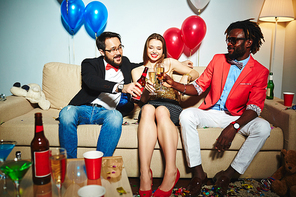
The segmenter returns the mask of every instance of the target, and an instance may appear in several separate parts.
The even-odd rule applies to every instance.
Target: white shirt
[[[100,105],[109,110],[114,109],[115,109],[119,102],[121,97],[121,93],[117,93],[116,90],[118,85],[114,85],[112,92],[114,93],[109,93],[103,92],[91,103]],[[120,68],[117,72],[113,69],[108,69],[110,70],[105,70],[105,80],[115,82],[118,84],[124,84],[124,78],[121,70]],[[105,60],[104,59],[105,69],[107,64]]]

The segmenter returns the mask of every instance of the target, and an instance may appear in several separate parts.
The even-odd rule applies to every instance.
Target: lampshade
[[[265,0],[259,18],[259,20],[263,21],[274,22],[275,22],[277,18],[277,22],[286,22],[294,20],[294,16],[293,5],[292,0]]]

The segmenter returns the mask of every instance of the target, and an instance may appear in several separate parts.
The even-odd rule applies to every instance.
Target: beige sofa
[[[67,105],[70,100],[79,90],[81,86],[81,70],[80,66],[61,63],[52,63],[45,64],[43,71],[43,79],[42,88],[46,97],[51,103],[51,107],[48,111],[41,110],[38,106],[30,104],[24,97],[8,96],[6,101],[0,101],[0,138],[6,140],[14,140],[18,143],[8,158],[13,158],[16,150],[21,150],[23,158],[30,158],[30,143],[34,135],[34,113],[42,111],[45,134],[49,141],[51,147],[55,147],[59,146],[58,131],[58,121],[55,120],[58,116],[60,109]],[[275,100],[267,101],[262,116],[278,127],[272,126],[271,134],[264,146],[255,158],[250,166],[242,177],[262,178],[270,176],[280,165],[279,158],[281,148],[286,148],[295,149],[295,139],[296,133],[286,128],[286,124],[282,118],[282,104]],[[229,150],[219,155],[213,148],[213,144],[221,132],[222,128],[205,128],[199,130],[204,168],[209,177],[213,177],[217,171],[227,168],[237,153],[237,152],[245,140],[244,136],[237,134]],[[129,177],[139,177],[137,130],[137,118],[139,110],[138,105],[133,112],[123,120],[128,123],[123,126],[122,134],[114,155],[121,155],[123,159]],[[101,127],[97,125],[80,125],[78,128],[78,157],[82,157],[83,153],[89,150],[95,150],[98,135]],[[179,168],[182,178],[191,177],[190,171],[186,164],[185,155],[182,148],[181,138],[179,138],[177,154],[177,167]],[[154,152],[151,167],[155,177],[162,177],[163,171],[163,159],[161,151],[157,143]],[[197,107],[205,95],[200,96],[186,96],[182,98],[181,104],[184,108],[192,106]],[[195,67],[200,73],[204,71],[204,67]],[[293,139],[292,143],[289,139]]]

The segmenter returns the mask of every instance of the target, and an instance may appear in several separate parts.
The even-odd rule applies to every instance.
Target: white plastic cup
[[[86,185],[88,186],[84,186],[78,190],[78,195],[81,197],[100,197],[104,196],[105,192],[106,194],[106,190],[103,186],[97,185]]]

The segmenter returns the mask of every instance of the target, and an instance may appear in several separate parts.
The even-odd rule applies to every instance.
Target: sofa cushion
[[[17,141],[18,145],[29,145],[34,136],[34,114],[40,111],[43,115],[43,122],[45,135],[49,141],[50,146],[59,146],[58,127],[59,122],[55,120],[58,116],[60,110],[50,109],[46,111],[43,111],[39,108],[38,108],[8,121],[1,125],[1,130],[0,137],[4,135],[6,140],[13,140]],[[137,131],[138,127],[136,118],[139,108],[137,107],[130,117],[124,117],[123,121],[128,123],[122,126],[122,135],[116,148],[131,149],[137,149],[138,147]],[[96,147],[97,141],[100,131],[101,125],[79,125],[77,130],[78,140],[78,147]],[[198,130],[201,141],[200,140],[201,149],[212,150],[215,142],[221,132],[221,128],[203,128]],[[282,148],[284,143],[282,130],[277,127],[272,127],[271,134],[262,148],[263,151],[270,150],[275,150],[280,151]],[[230,148],[230,151],[239,150],[246,138],[246,137],[237,133]],[[181,150],[182,146],[180,132],[179,133],[178,146],[177,148]],[[155,148],[160,149],[158,142]]]
[[[67,106],[70,101],[77,93],[81,88],[81,66],[77,65],[62,63],[52,62],[44,65],[43,72],[43,77],[42,88],[45,95],[46,99],[50,101],[51,105],[51,108],[57,109],[61,109],[66,106]]]

